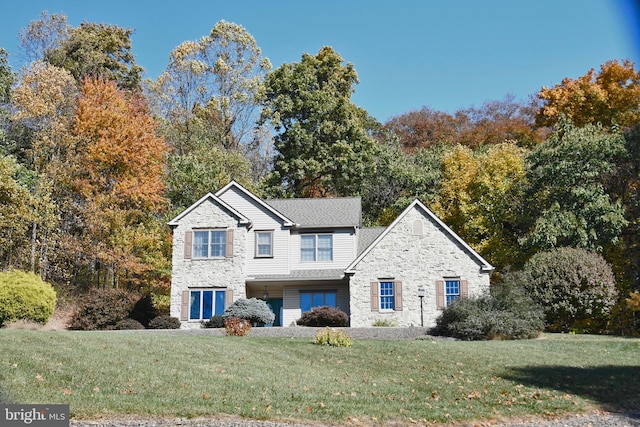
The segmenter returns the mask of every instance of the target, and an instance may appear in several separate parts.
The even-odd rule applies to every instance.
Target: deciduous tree
[[[582,76],[576,79],[566,78],[554,87],[543,87],[537,95],[543,103],[537,114],[536,121],[539,126],[551,126],[559,122],[560,118],[564,116],[571,120],[576,126],[581,127],[587,124],[601,124],[606,127],[617,124],[623,127],[632,126],[640,122],[640,73],[634,69],[634,64],[629,60],[620,61],[614,60],[602,64],[599,73],[592,69]]]
[[[269,186],[276,194],[283,189],[286,194],[301,197],[359,195],[367,176],[375,173],[374,165],[375,143],[367,133],[368,114],[352,103],[350,99],[358,79],[356,71],[352,64],[343,64],[343,58],[330,47],[322,47],[316,56],[304,53],[300,62],[291,64],[284,64],[266,76],[265,107],[263,120],[269,119],[276,130],[274,171],[269,180]]]
[[[143,243],[154,221],[154,214],[162,210],[165,202],[162,178],[164,170],[163,160],[167,150],[166,143],[156,134],[157,124],[149,113],[143,98],[135,93],[128,95],[117,87],[115,82],[99,78],[84,78],[75,119],[74,132],[79,141],[74,165],[75,188],[80,197],[82,219],[84,224],[81,236],[87,254],[92,254],[100,264],[108,267],[109,280],[134,282],[149,273],[149,266],[143,261],[152,255],[144,251],[152,242]],[[166,233],[153,236],[160,240],[167,239]]]
[[[79,83],[86,77],[94,77],[98,76],[116,81],[121,88],[139,90],[141,83],[141,77],[143,70],[136,62],[131,49],[131,36],[134,31],[114,25],[99,24],[84,21],[77,27],[71,29],[69,37],[60,41],[57,47],[45,51],[45,60],[53,65],[67,69]]]
[[[532,224],[527,234],[521,241],[527,246],[539,250],[547,250],[558,247],[576,247],[601,252],[605,246],[615,244],[627,223],[622,206],[607,193],[605,183],[613,174],[616,165],[625,156],[624,137],[618,132],[609,132],[592,124],[579,128],[568,122],[564,122],[550,139],[536,148],[527,158],[527,177],[529,184],[527,198]]]

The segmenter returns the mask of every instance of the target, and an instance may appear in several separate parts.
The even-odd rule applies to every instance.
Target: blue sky
[[[166,68],[169,52],[183,41],[197,39],[208,34],[217,21],[224,20],[240,24],[248,30],[274,66],[299,61],[303,53],[316,54],[322,46],[329,45],[355,66],[360,79],[352,100],[380,121],[426,106],[435,110],[453,112],[512,94],[522,101],[544,86],[553,86],[566,77],[575,78],[611,59],[631,59],[640,70],[640,0],[363,0],[294,1],[290,0],[227,0],[223,1],[113,0],[104,1],[84,0],[14,0],[3,2],[0,8],[0,45],[11,53],[10,61],[15,70],[19,68],[18,31],[37,18],[41,11],[63,12],[74,27],[83,21],[98,22],[134,29],[133,50],[138,64],[146,69],[146,77],[155,78]]]

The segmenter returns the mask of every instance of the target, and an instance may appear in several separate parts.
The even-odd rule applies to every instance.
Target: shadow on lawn
[[[532,386],[562,391],[595,401],[601,405],[603,409],[611,411],[632,412],[635,417],[640,417],[640,366],[604,366],[583,368],[579,367],[555,366],[532,366],[512,369],[501,377],[509,380]]]

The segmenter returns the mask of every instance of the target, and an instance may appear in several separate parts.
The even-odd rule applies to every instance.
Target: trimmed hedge
[[[348,315],[343,311],[336,307],[324,306],[317,307],[313,307],[311,311],[303,313],[302,317],[295,322],[300,326],[315,327],[345,327],[348,323]]]
[[[181,323],[179,319],[171,316],[162,315],[156,317],[150,321],[148,325],[150,329],[178,329],[181,327]]]
[[[33,273],[16,270],[0,273],[0,326],[13,321],[22,320],[27,320],[43,324],[47,322],[54,311],[57,299],[55,291],[51,285],[43,281],[39,275]]]

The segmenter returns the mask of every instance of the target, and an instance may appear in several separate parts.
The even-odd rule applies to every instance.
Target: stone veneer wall
[[[170,316],[180,318],[181,300],[182,291],[192,288],[215,287],[224,288],[233,290],[233,301],[246,297],[245,275],[246,261],[246,228],[238,226],[238,220],[225,210],[218,206],[210,200],[206,200],[180,220],[178,226],[173,229],[171,299]],[[234,229],[234,256],[230,259],[184,259],[184,247],[185,231],[189,231],[195,228],[227,228]],[[183,321],[182,328],[200,328],[200,323]]]
[[[461,246],[417,205],[413,210],[409,211],[363,259],[355,268],[356,272],[350,281],[351,313],[351,327],[363,327],[372,326],[377,319],[387,319],[396,321],[398,326],[420,326],[420,300],[416,293],[421,285],[426,291],[423,303],[425,328],[434,326],[436,317],[440,314],[436,301],[436,280],[442,280],[446,277],[458,277],[462,280],[467,280],[469,296],[477,295],[489,287],[490,272],[482,272],[480,263]],[[403,311],[375,312],[371,311],[370,283],[381,278],[391,279],[402,282],[402,291]],[[413,235],[413,227],[416,220],[422,221],[422,236]]]

